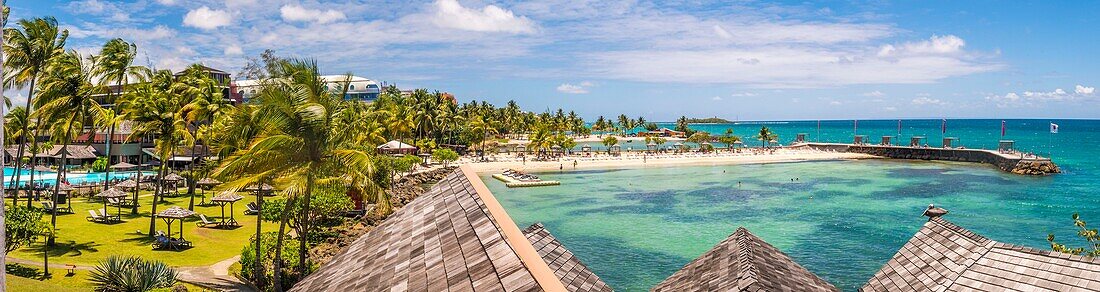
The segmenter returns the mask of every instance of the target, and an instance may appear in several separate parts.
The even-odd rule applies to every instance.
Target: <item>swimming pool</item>
[[[136,171],[123,171],[117,172],[111,171],[109,178],[105,172],[87,173],[73,173],[71,172],[66,174],[67,181],[72,184],[97,183],[103,182],[106,179],[128,179],[138,172]],[[56,181],[57,172],[35,171],[34,182],[43,183],[52,183]],[[9,167],[4,167],[4,182],[8,182],[14,179],[16,169]],[[25,183],[30,180],[30,170],[20,170],[20,182]],[[145,171],[141,173],[146,176],[155,175],[155,172]]]

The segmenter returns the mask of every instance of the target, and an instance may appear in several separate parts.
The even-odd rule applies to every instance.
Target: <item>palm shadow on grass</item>
[[[34,279],[43,279],[41,270],[35,268],[13,263],[8,263],[10,264],[6,264],[5,270],[7,274],[25,278]]]
[[[102,244],[91,241],[82,243],[78,243],[70,239],[68,242],[55,242],[54,247],[48,247],[49,257],[55,257],[68,256],[75,257],[83,255],[86,252],[99,252],[98,247],[102,245]],[[40,254],[47,249],[46,244],[40,244],[29,247],[34,253]]]

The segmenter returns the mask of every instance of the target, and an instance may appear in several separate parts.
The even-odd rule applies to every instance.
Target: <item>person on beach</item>
[[[578,164],[578,161],[576,160],[574,160],[573,163],[573,167],[575,170]]]

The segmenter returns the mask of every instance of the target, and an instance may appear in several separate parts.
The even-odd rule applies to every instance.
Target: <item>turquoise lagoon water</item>
[[[1049,232],[1077,244],[1070,214],[1079,211],[1086,220],[1100,220],[1100,168],[1094,164],[1098,147],[1092,144],[1100,139],[1100,121],[1058,120],[1062,132],[1050,137],[1046,120],[1009,120],[1008,139],[1014,139],[1023,150],[1050,154],[1066,173],[1044,177],[1016,176],[982,164],[886,160],[836,161],[747,165],[646,168],[541,173],[542,178],[562,181],[562,186],[510,189],[487,177],[483,178],[519,225],[541,222],[614,289],[644,292],[743,226],[785,252],[801,264],[846,291],[854,291],[873,275],[923,224],[922,209],[932,202],[951,211],[947,219],[996,240],[1047,249],[1046,237]],[[1000,120],[951,120],[948,126],[948,136],[957,136],[968,148],[995,147],[1000,135]],[[903,121],[903,139],[914,133],[928,136],[930,145],[939,140],[940,120]],[[820,140],[846,142],[852,138],[852,121],[823,122]],[[785,142],[801,131],[815,136],[817,121],[770,124]],[[896,121],[860,121],[860,134],[876,137],[896,133]],[[699,129],[719,133],[730,127],[746,137],[760,125],[698,125]]]

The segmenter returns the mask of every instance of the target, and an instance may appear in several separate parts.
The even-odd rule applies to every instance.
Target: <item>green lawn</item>
[[[255,231],[256,215],[244,215],[245,205],[253,200],[253,196],[247,196],[235,204],[235,218],[242,226],[235,229],[215,229],[198,227],[195,222],[199,221],[197,215],[183,223],[184,237],[195,244],[193,248],[178,251],[170,250],[155,250],[151,247],[152,239],[147,235],[151,210],[152,195],[140,198],[139,214],[131,215],[130,210],[122,208],[124,222],[112,224],[93,223],[85,219],[88,215],[88,210],[97,210],[103,208],[103,204],[90,198],[75,198],[72,205],[75,214],[59,215],[57,221],[57,244],[49,250],[51,264],[61,264],[94,265],[100,260],[112,255],[133,255],[165,262],[173,266],[199,266],[210,265],[239,254]],[[10,253],[10,257],[42,262],[44,243],[40,242]],[[174,206],[187,207],[189,197],[177,197],[158,204],[158,211]],[[195,212],[207,215],[207,219],[214,220],[220,215],[220,208],[216,205],[205,207],[195,206]],[[157,219],[157,230],[167,230],[164,220]],[[179,228],[178,221],[173,223],[172,230],[174,237]],[[109,213],[115,214],[115,207],[109,206]],[[49,215],[43,218],[49,222]],[[227,206],[226,211],[228,217],[229,210]]]
[[[73,275],[66,275],[67,271],[63,269],[57,270],[52,270],[53,277],[46,279],[41,279],[41,271],[40,267],[29,267],[24,265],[14,264],[9,264],[6,279],[7,282],[6,291],[60,291],[64,292],[71,291],[94,291],[94,286],[87,280],[91,271],[76,270]],[[187,287],[189,291],[207,291],[209,290],[191,284],[180,282],[176,282]]]

